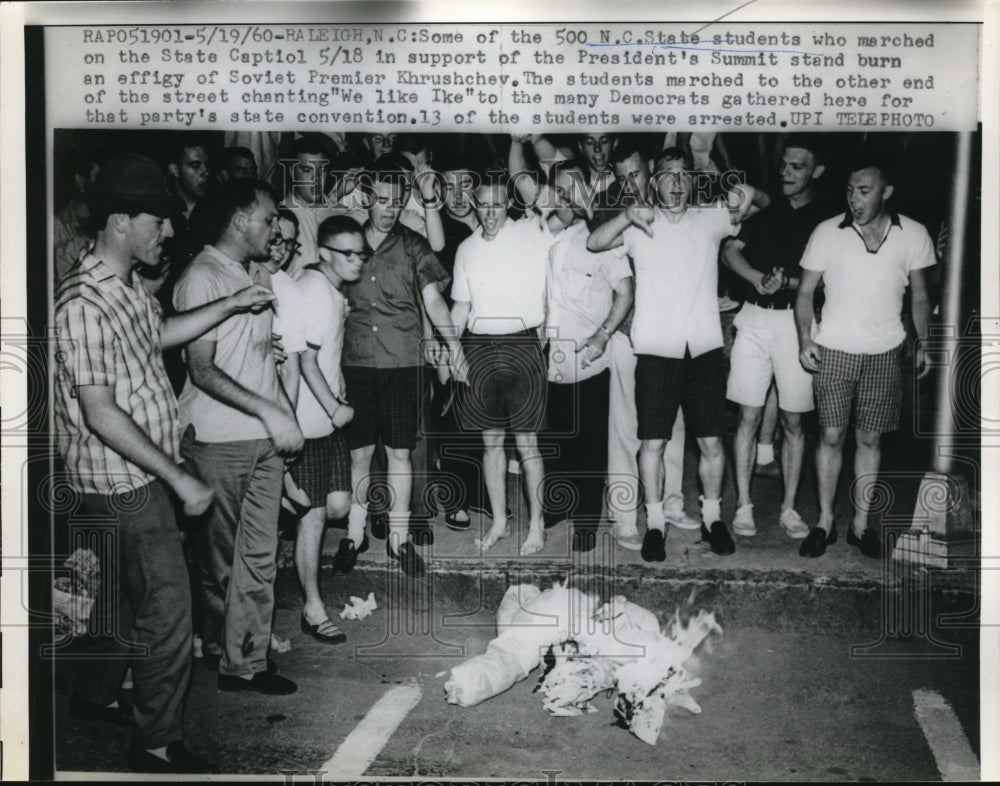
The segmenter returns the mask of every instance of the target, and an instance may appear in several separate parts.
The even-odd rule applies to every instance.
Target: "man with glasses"
[[[349,514],[348,537],[351,542],[338,566],[344,573],[352,569],[359,549],[363,548],[372,457],[379,439],[385,444],[388,465],[387,490],[390,503],[387,551],[409,577],[420,577],[425,571],[422,559],[408,540],[412,483],[411,452],[415,446],[419,409],[422,403],[421,367],[423,363],[424,314],[449,345],[451,370],[458,382],[464,380],[464,355],[441,292],[450,279],[423,237],[398,224],[410,187],[403,172],[394,168],[391,159],[376,162],[373,182],[367,185],[370,201],[369,216],[363,232],[368,247],[374,250],[359,280],[347,288],[349,311],[344,336],[343,371],[348,401],[356,408],[350,435],[353,499]]]
[[[182,453],[213,488],[217,501],[200,531],[199,558],[204,609],[204,655],[207,665],[218,664],[220,690],[286,694],[296,691],[295,683],[276,674],[266,658],[270,640],[276,570],[277,527],[284,458],[300,451],[304,442],[291,405],[280,386],[272,344],[272,311],[266,311],[233,316],[189,345],[186,350],[189,378],[179,400],[182,422],[188,425],[181,447]],[[238,181],[222,187],[218,199],[220,230],[218,238],[194,259],[176,286],[174,302],[179,311],[193,308],[255,282],[270,286],[271,276],[262,264],[270,258],[271,245],[278,232],[278,214],[270,187],[262,181]]]

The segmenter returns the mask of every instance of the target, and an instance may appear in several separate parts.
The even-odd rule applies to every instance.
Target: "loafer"
[[[351,538],[343,538],[340,543],[338,550],[333,560],[333,570],[336,575],[342,575],[350,573],[355,566],[358,556],[368,550],[369,546],[369,540],[367,534],[364,537],[360,546],[356,546]]]
[[[835,543],[837,539],[836,525],[834,524],[828,534],[822,527],[817,526],[812,528],[808,535],[803,541],[800,547],[799,552],[800,556],[811,558],[821,557],[826,552],[826,547]]]
[[[471,520],[467,511],[465,520],[457,519],[457,514],[462,511],[456,511],[452,513],[446,513],[444,518],[446,526],[453,531],[458,531],[462,532],[467,531],[471,528]]]
[[[859,548],[861,554],[866,557],[874,559],[879,559],[882,555],[882,545],[878,534],[874,528],[870,527],[866,527],[860,538],[854,534],[853,527],[849,525],[846,538],[847,545]]]
[[[408,541],[403,542],[400,547],[398,553],[392,551],[389,540],[386,540],[386,547],[387,554],[390,560],[394,560],[399,563],[404,574],[411,578],[420,578],[424,576],[426,572],[423,561],[411,543]]]
[[[712,552],[721,555],[729,555],[735,552],[735,544],[725,524],[719,520],[712,523],[710,528],[706,527],[703,522],[701,526],[701,535],[702,541],[709,543]]]
[[[372,536],[382,541],[386,538],[388,530],[388,513],[374,513],[369,515],[369,523]]]
[[[91,721],[95,720],[121,727],[130,727],[133,719],[132,708],[119,697],[118,701],[119,707],[111,707],[79,699],[74,696],[69,700],[68,711],[73,719]]]
[[[275,673],[269,672],[256,672],[250,680],[234,675],[218,675],[218,689],[227,692],[239,692],[248,691],[255,692],[265,695],[287,695],[295,693],[297,689],[296,683]]]
[[[127,762],[129,769],[135,772],[152,773],[214,773],[218,771],[211,762],[191,752],[179,741],[169,743],[166,747],[166,760],[157,756],[142,748],[134,745],[130,747],[127,756]]]
[[[643,539],[641,550],[641,556],[644,561],[651,562],[663,562],[666,557],[665,549],[664,532],[657,529],[648,529]]]
[[[434,541],[434,534],[429,520],[422,518],[411,519],[409,526],[409,530],[413,542],[419,546],[426,546],[433,545]]]
[[[572,532],[572,539],[571,548],[573,552],[582,553],[593,551],[596,547],[597,533],[595,529],[577,529]]]

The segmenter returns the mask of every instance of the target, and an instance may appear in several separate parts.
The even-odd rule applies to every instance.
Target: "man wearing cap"
[[[217,500],[202,530],[198,547],[200,576],[204,607],[204,649],[206,665],[218,665],[220,690],[251,691],[272,695],[293,693],[297,685],[270,669],[266,656],[270,640],[276,570],[277,526],[285,456],[295,455],[303,446],[303,435],[295,420],[294,409],[280,386],[272,345],[272,311],[234,315],[185,348],[189,378],[178,400],[185,430],[182,453],[215,490]],[[270,287],[271,277],[263,263],[269,260],[272,241],[279,236],[278,212],[268,183],[249,180],[228,183],[218,191],[219,236],[192,261],[173,292],[175,308],[182,311],[224,296],[257,281]]]
[[[252,285],[165,320],[158,302],[149,295],[135,269],[138,264],[157,266],[164,240],[173,234],[169,217],[177,208],[175,200],[164,192],[162,168],[154,160],[131,154],[117,154],[108,160],[89,206],[98,230],[95,245],[62,282],[55,296],[58,345],[55,385],[55,419],[58,445],[72,486],[86,515],[115,521],[114,551],[102,569],[118,577],[117,611],[115,649],[106,660],[90,660],[81,668],[70,704],[71,716],[133,726],[134,736],[127,762],[134,771],[175,773],[212,771],[210,763],[187,750],[183,743],[182,708],[190,674],[192,635],[190,590],[171,495],[176,495],[188,515],[199,515],[212,504],[213,491],[179,463],[179,421],[177,404],[163,365],[161,349],[184,344],[235,313],[263,307],[274,297],[265,286]],[[116,700],[131,653],[135,708],[130,712]]]

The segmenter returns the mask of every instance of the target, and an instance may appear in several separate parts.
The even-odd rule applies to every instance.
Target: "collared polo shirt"
[[[583,353],[578,351],[584,341],[596,332],[610,313],[615,287],[624,278],[632,278],[631,266],[626,258],[612,251],[592,252],[585,247],[590,232],[583,221],[578,221],[559,234],[551,250],[547,286],[547,304],[546,331],[551,340],[548,375],[550,381],[561,383],[575,383],[597,375],[610,366],[607,351],[583,369]]]
[[[156,477],[119,454],[88,429],[79,405],[77,389],[82,386],[103,386],[113,388],[115,402],[150,440],[173,460],[178,461],[180,429],[177,403],[164,367],[160,345],[163,311],[157,300],[148,294],[139,275],[133,272],[128,286],[103,262],[89,253],[66,275],[56,294],[57,350],[55,360],[55,422],[59,451],[64,460],[71,485],[80,492],[101,494],[118,493],[148,485]]]
[[[901,316],[904,292],[909,282],[909,272],[936,264],[933,242],[923,225],[905,216],[892,214],[888,231],[878,249],[869,251],[849,212],[842,217],[834,217],[819,224],[811,236],[801,262],[801,268],[823,273],[825,299],[815,341],[822,346],[857,354],[879,354],[890,350],[902,343],[906,335]]]
[[[234,314],[202,335],[200,339],[215,342],[215,365],[223,372],[249,390],[273,402],[278,402],[279,385],[272,341],[272,310],[266,309],[258,313],[246,312]],[[173,301],[177,311],[185,311],[233,294],[257,282],[271,287],[271,277],[266,268],[254,262],[246,268],[211,245],[205,247],[189,265],[175,287]],[[263,439],[269,436],[261,421],[226,404],[195,386],[189,376],[179,398],[183,426],[194,425],[197,441],[214,443]]]
[[[505,335],[539,327],[545,321],[545,291],[549,250],[556,238],[534,215],[517,220],[508,220],[495,238],[490,240],[484,239],[481,227],[459,246],[455,261],[455,280],[451,295],[455,302],[470,302],[469,332],[479,335]]]
[[[717,296],[719,247],[723,238],[738,234],[740,226],[731,224],[728,210],[721,207],[688,207],[678,222],[673,223],[657,208],[651,228],[652,238],[636,226],[629,226],[623,234],[624,244],[619,251],[632,257],[635,270],[635,308],[631,335],[635,353],[682,359],[687,348],[693,358],[723,346]]]
[[[424,238],[397,223],[384,239],[364,266],[359,280],[346,288],[349,312],[345,327],[343,365],[380,368],[397,368],[423,365],[421,346],[423,335],[422,312],[422,290],[432,283],[443,291],[450,279]]]

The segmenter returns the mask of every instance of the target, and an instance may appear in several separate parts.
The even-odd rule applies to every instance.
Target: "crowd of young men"
[[[281,695],[297,689],[270,657],[281,500],[297,517],[295,561],[304,596],[301,630],[329,645],[347,640],[324,607],[317,580],[321,543],[328,520],[347,519],[333,568],[347,574],[370,545],[368,529],[411,579],[427,572],[418,547],[432,543],[433,489],[458,485],[443,505],[448,528],[472,530],[472,513],[484,513],[477,547],[486,552],[509,533],[506,436],[512,435],[529,515],[519,554],[542,552],[547,530],[569,519],[575,552],[591,551],[606,517],[618,545],[653,563],[666,560],[668,526],[695,530],[719,556],[735,552],[734,538],[757,533],[751,482],[757,431],[773,381],[781,423],[783,499],[773,518],[810,558],[836,540],[833,506],[847,426],[855,423],[855,474],[860,479],[878,473],[880,435],[899,426],[903,295],[908,286],[915,335],[925,339],[930,310],[924,270],[935,262],[933,243],[922,225],[891,210],[892,172],[883,160],[860,158],[849,169],[846,213],[817,194],[825,157],[809,137],[788,139],[780,166],[780,196],[696,172],[687,147],[643,149],[628,137],[590,133],[561,148],[544,136],[510,139],[506,172],[488,169],[414,135],[365,135],[358,151],[337,151],[333,138],[305,134],[289,141],[287,160],[260,166],[250,149],[228,148],[213,179],[206,146],[180,143],[164,166],[142,155],[115,153],[102,163],[85,211],[95,235],[63,275],[55,298],[60,347],[56,377],[56,421],[62,458],[87,510],[117,520],[123,639],[150,652],[134,662],[135,707],[118,704],[123,659],[91,663],[76,684],[70,711],[77,716],[135,723],[129,766],[142,771],[200,772],[212,766],[183,746],[180,716],[195,631],[220,690]],[[816,403],[819,419],[819,520],[810,528],[795,508],[805,450],[804,419]],[[728,370],[719,311],[719,262],[746,283]],[[731,526],[722,514],[727,398],[740,407],[734,446],[737,504]],[[881,537],[867,522],[870,488],[860,490],[847,540],[869,558],[881,556]],[[686,431],[697,440],[700,517],[684,509],[683,462]],[[182,545],[173,502],[191,522]],[[197,572],[193,599],[188,581],[185,548]],[[184,375],[167,375],[172,349]],[[822,283],[826,300],[817,314],[813,297]]]

